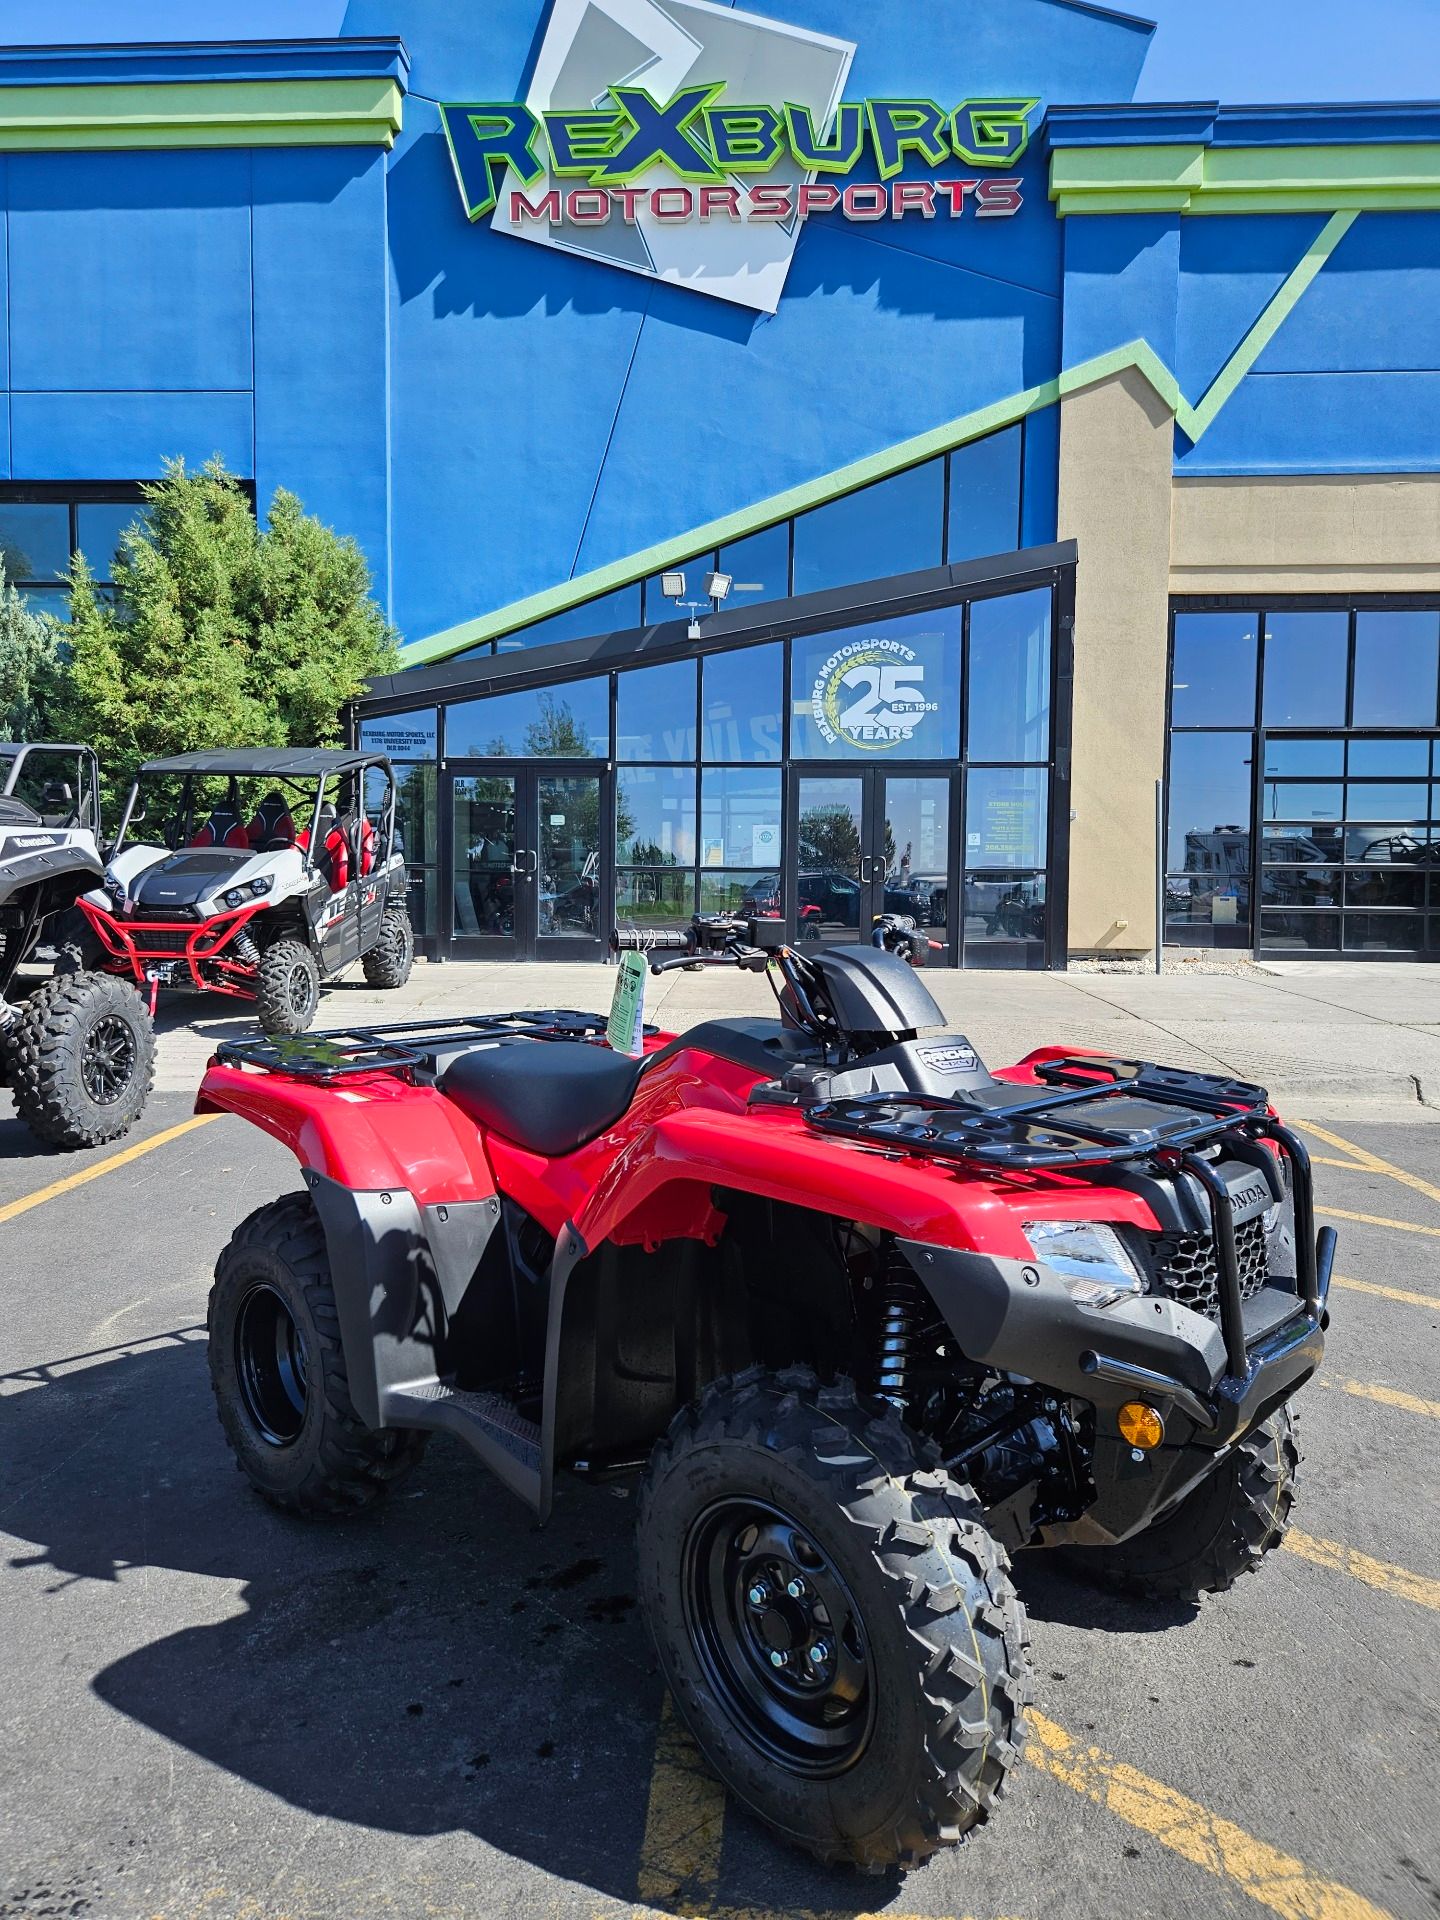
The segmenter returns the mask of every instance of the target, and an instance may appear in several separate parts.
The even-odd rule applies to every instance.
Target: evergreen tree
[[[43,739],[47,731],[49,707],[60,670],[58,656],[59,629],[53,619],[30,613],[17,590],[6,579],[3,557],[0,557],[0,739],[22,742]]]

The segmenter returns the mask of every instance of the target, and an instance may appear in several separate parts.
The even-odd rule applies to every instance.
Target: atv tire
[[[1265,1553],[1280,1545],[1288,1528],[1300,1458],[1294,1414],[1287,1404],[1253,1429],[1235,1447],[1219,1467],[1187,1495],[1174,1512],[1128,1540],[1111,1547],[1065,1549],[1064,1561],[1072,1568],[1113,1588],[1146,1598],[1198,1601],[1201,1594],[1227,1591],[1244,1574],[1258,1569]]]
[[[1032,1682],[1026,1615],[1010,1584],[1006,1554],[989,1534],[974,1494],[943,1471],[937,1449],[909,1434],[892,1411],[863,1406],[847,1380],[822,1388],[808,1368],[768,1374],[757,1368],[708,1387],[697,1407],[682,1410],[652,1454],[639,1495],[638,1552],[642,1598],[659,1659],[677,1708],[712,1766],[731,1791],[769,1825],[826,1862],[848,1862],[875,1871],[917,1865],[985,1820],[1019,1757]]]
[[[260,1208],[241,1222],[218,1261],[208,1306],[209,1364],[219,1419],[240,1470],[263,1496],[277,1506],[304,1514],[352,1514],[381,1498],[422,1456],[427,1436],[417,1431],[371,1429],[361,1422],[352,1406],[323,1228],[308,1196],[294,1193]]]
[[[257,972],[256,988],[257,1016],[263,1031],[269,1035],[290,1035],[305,1032],[314,1020],[320,998],[320,976],[317,960],[308,946],[299,939],[288,937],[274,942],[263,951]]]
[[[409,978],[414,958],[414,936],[408,912],[405,907],[386,907],[382,917],[375,944],[362,958],[362,969],[366,983],[375,988],[385,990],[402,988]]]
[[[0,1040],[6,1055],[6,1074],[19,1116],[42,1142],[68,1150],[92,1147],[118,1138],[132,1127],[144,1109],[154,1078],[154,1032],[145,1003],[129,983],[107,974],[83,972],[47,979],[32,992]]]

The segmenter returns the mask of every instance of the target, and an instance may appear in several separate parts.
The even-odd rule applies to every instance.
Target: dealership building
[[[776,0],[771,14],[688,0],[352,0],[333,39],[0,50],[1,532],[6,570],[33,604],[64,613],[57,577],[77,546],[105,580],[119,530],[166,459],[221,457],[265,505],[280,485],[364,548],[404,662],[357,705],[357,735],[398,763],[417,930],[436,957],[599,958],[612,925],[673,926],[697,910],[784,911],[808,938],[857,939],[883,911],[913,913],[964,967],[1063,967],[1072,954],[1148,954],[1158,941],[1293,957],[1440,958],[1440,105],[1131,104],[1152,27],[1079,0]]]

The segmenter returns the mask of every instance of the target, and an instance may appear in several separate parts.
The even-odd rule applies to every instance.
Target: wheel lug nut
[[[818,1666],[823,1665],[830,1659],[831,1649],[828,1643],[821,1641],[813,1644],[809,1649],[808,1658],[812,1664]]]
[[[786,1663],[786,1656],[782,1651],[775,1650],[770,1653],[770,1661],[773,1667],[777,1668],[783,1668]]]
[[[757,1581],[749,1588],[747,1597],[750,1605],[757,1608],[765,1607],[770,1598],[770,1591],[767,1583],[763,1581]]]
[[[798,1575],[787,1581],[786,1592],[790,1598],[798,1601],[806,1597],[807,1591],[804,1581]]]

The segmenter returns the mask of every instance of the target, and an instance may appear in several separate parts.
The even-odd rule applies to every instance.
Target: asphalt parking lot
[[[621,1490],[567,1484],[544,1532],[451,1441],[438,1439],[388,1509],[354,1522],[302,1523],[266,1508],[234,1472],[211,1407],[202,1330],[211,1265],[233,1226],[253,1207],[299,1184],[286,1152],[228,1117],[191,1126],[189,1097],[162,1089],[131,1141],[77,1157],[36,1152],[0,1094],[0,1621],[0,1920],[370,1920],[385,1916],[833,1915],[946,1916],[1284,1915],[1284,1920],[1403,1920],[1440,1911],[1440,1464],[1440,1118],[1412,1105],[1337,1117],[1306,1107],[1323,1214],[1342,1234],[1327,1370],[1299,1399],[1305,1460],[1291,1543],[1236,1589],[1192,1612],[1097,1596],[1031,1555],[1016,1570],[1033,1622],[1039,1686],[1028,1761],[989,1827],[964,1848],[901,1880],[823,1872],[771,1840],[712,1783],[669,1715],[635,1599],[630,1501]]]

